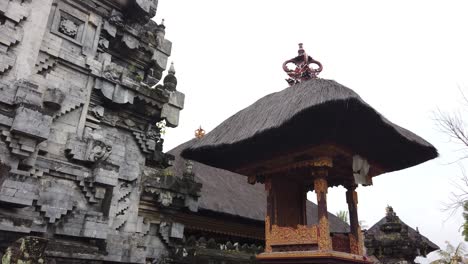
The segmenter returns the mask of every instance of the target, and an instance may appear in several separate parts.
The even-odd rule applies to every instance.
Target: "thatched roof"
[[[312,146],[325,142],[335,143],[352,151],[379,165],[383,170],[388,172],[410,167],[434,158],[438,156],[437,150],[429,143],[415,134],[391,122],[381,115],[365,102],[352,90],[332,80],[318,79],[312,79],[266,96],[227,119],[203,138],[195,142],[182,152],[183,157],[201,162],[216,167],[231,170],[253,161],[268,159],[277,153],[284,153],[289,150]]]
[[[368,236],[368,235],[372,235],[377,239],[378,239],[384,234],[380,229],[380,228],[383,224],[387,223],[387,221],[386,217],[383,217],[383,218],[372,226],[372,227],[365,231],[365,235]],[[422,241],[426,243],[428,246],[427,254],[428,253],[439,249],[439,246],[438,246],[426,237],[420,234]],[[418,234],[418,232],[414,229],[399,219],[399,223],[406,226],[408,230],[408,235],[410,239],[415,239]]]
[[[247,183],[247,179],[238,174],[208,166],[194,161],[193,167],[193,171],[198,182],[202,183],[201,197],[199,199],[199,205],[200,209],[212,212],[244,218],[257,221],[264,221],[266,213],[266,193],[263,184],[258,184],[252,185]],[[176,176],[182,175],[185,167],[185,160],[180,156],[180,152],[193,142],[189,141],[167,152],[175,156],[174,164],[172,168]],[[334,215],[329,213],[330,226],[332,232],[340,233],[349,231],[349,226]],[[313,224],[317,224],[317,206],[311,202],[307,202],[307,215],[308,223]]]

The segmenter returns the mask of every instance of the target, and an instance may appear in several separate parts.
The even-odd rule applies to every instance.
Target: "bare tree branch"
[[[465,128],[465,124],[459,112],[451,114],[446,113],[439,110],[435,113],[435,120],[437,123],[438,127],[441,131],[449,136],[449,138],[455,141],[455,143],[460,143],[464,145],[464,147],[468,147],[468,133]]]

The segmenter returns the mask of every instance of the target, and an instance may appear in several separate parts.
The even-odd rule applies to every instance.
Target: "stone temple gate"
[[[145,221],[139,214],[139,200],[146,177],[160,175],[162,170],[171,164],[173,157],[162,153],[161,129],[165,124],[170,127],[177,127],[179,112],[184,106],[184,95],[176,90],[177,84],[174,67],[167,67],[172,45],[165,37],[165,26],[151,20],[157,12],[157,0],[116,1],[111,0],[0,0],[0,238],[1,252],[14,263],[24,257],[14,250],[15,241],[28,236],[46,239],[22,239],[22,243],[48,243],[42,248],[47,253],[35,252],[36,258],[44,258],[53,263],[74,263],[79,260],[88,263],[107,261],[112,262],[141,263],[167,254],[167,248],[157,230],[161,221]],[[196,208],[197,193],[196,189],[179,195],[191,209]]]

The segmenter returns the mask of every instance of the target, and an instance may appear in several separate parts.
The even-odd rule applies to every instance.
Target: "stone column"
[[[328,212],[327,207],[327,202],[326,198],[328,186],[327,180],[323,178],[318,178],[314,180],[314,190],[317,196],[318,214],[318,240],[319,250],[332,250],[332,245],[329,228]]]
[[[357,186],[351,186],[347,188],[346,199],[348,206],[350,221],[350,243],[351,253],[355,254],[362,255],[362,246],[360,246],[363,242],[361,238],[361,232],[359,224],[357,207],[358,199],[356,189]]]

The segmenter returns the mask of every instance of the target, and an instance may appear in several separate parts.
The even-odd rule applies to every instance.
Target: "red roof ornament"
[[[289,60],[285,61],[283,64],[283,70],[288,74],[290,78],[286,79],[290,86],[301,82],[306,80],[318,78],[318,74],[322,71],[323,67],[319,61],[314,60],[311,56],[307,55],[307,54],[303,48],[303,44],[299,42],[298,56]],[[287,67],[288,63],[292,63],[296,65],[296,68],[292,70]],[[315,64],[319,67],[317,68],[312,68],[308,65]]]

